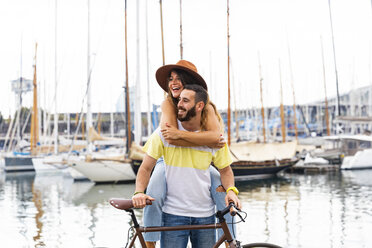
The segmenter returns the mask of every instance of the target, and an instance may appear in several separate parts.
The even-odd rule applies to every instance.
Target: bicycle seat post
[[[125,211],[130,213],[131,219],[132,219],[134,228],[136,228],[140,227],[138,223],[137,219],[134,213],[133,209],[127,209],[129,210],[125,210]]]

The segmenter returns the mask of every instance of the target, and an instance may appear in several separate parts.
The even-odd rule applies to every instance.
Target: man
[[[233,171],[230,166],[232,159],[227,145],[218,150],[204,146],[194,147],[183,147],[171,145],[165,140],[161,133],[160,128],[151,135],[144,148],[146,154],[137,175],[136,186],[136,191],[132,199],[135,207],[145,207],[146,199],[155,200],[153,197],[143,194],[148,184],[151,172],[156,163],[157,159],[163,156],[166,166],[166,171],[167,193],[163,208],[163,220],[164,226],[172,226],[192,224],[210,224],[215,222],[214,211],[214,204],[210,194],[210,174],[208,169],[212,161],[219,170],[221,177],[221,182],[225,189],[233,189],[228,191],[225,198],[226,204],[231,200],[240,208],[240,202],[235,192]],[[189,131],[199,131],[201,122],[201,114],[208,100],[208,95],[204,88],[196,84],[185,85],[185,89],[181,93],[177,107],[178,111],[177,115],[179,122],[179,129],[183,129]],[[189,237],[194,247],[211,247],[215,242],[215,232],[212,228],[207,230],[177,231],[162,232],[161,237],[161,247],[186,247]]]

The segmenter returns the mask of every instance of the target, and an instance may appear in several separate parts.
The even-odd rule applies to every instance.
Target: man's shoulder
[[[155,130],[153,130],[155,131],[151,134],[146,143],[153,142],[154,140],[158,140],[160,137],[160,139],[163,143],[162,133],[161,135],[160,127],[159,127]]]

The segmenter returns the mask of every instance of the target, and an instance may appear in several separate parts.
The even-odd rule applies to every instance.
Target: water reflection
[[[10,244],[14,245],[13,243],[17,240],[22,242],[28,239],[32,234],[28,227],[30,222],[32,222],[33,214],[33,205],[32,201],[33,197],[32,192],[32,185],[35,177],[34,173],[22,173],[22,180],[17,172],[13,174],[2,175],[2,179],[6,178],[1,185],[0,206],[1,221],[0,228],[0,233],[8,235],[1,239],[1,242],[6,241]],[[18,217],[15,219],[11,217],[14,215]]]
[[[245,243],[263,241],[275,243],[287,247],[372,247],[372,237],[369,233],[372,227],[372,169],[363,171],[347,171],[323,174],[286,174],[277,178],[238,183],[243,209],[247,214],[246,222],[238,224],[238,237]],[[77,247],[123,247],[126,241],[131,220],[125,212],[111,207],[107,201],[112,197],[130,198],[134,190],[134,184],[104,185],[95,185],[89,182],[76,182],[62,173],[39,175],[31,173],[5,174],[0,172],[0,233],[5,234],[1,238],[1,247]],[[137,217],[141,220],[142,210],[136,210]],[[13,243],[17,239],[17,246]]]
[[[368,179],[372,177],[372,171],[341,172],[324,174],[301,175],[288,174],[284,177],[271,180],[254,181],[240,185],[241,195],[244,205],[244,210],[248,215],[247,222],[239,225],[239,235],[245,243],[259,241],[265,241],[279,244],[285,247],[350,247],[372,245],[372,239],[368,233],[372,228],[372,185]]]
[[[37,212],[35,216],[35,218],[37,233],[33,238],[33,239],[35,242],[35,247],[45,246],[43,245],[45,245],[41,239],[42,235],[41,236],[43,225],[41,218],[42,219],[44,213],[43,209],[42,196],[42,192],[34,186],[34,183],[32,186],[33,201],[35,205]]]

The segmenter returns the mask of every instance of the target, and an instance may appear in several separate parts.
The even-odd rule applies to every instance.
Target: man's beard
[[[178,113],[178,120],[182,122],[187,121],[189,121],[192,117],[196,116],[196,106],[194,105],[191,109],[187,111],[185,116],[182,118]],[[186,111],[186,109],[182,107],[177,108],[185,111]]]

